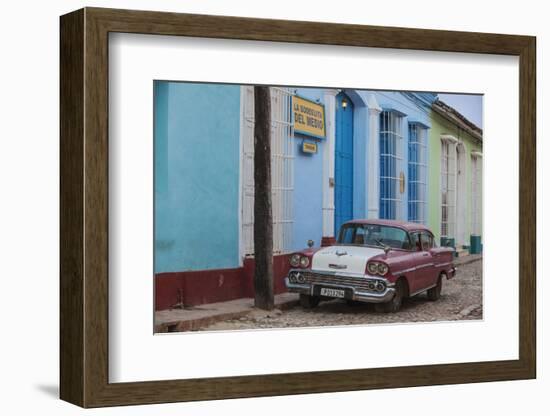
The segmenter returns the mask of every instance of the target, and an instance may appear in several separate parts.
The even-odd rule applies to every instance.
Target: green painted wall
[[[441,231],[441,194],[440,190],[441,168],[441,135],[447,134],[455,137],[465,145],[466,185],[466,194],[461,196],[465,199],[465,233],[466,244],[469,244],[469,238],[471,234],[472,222],[471,216],[472,186],[471,155],[472,151],[477,151],[482,152],[482,146],[480,142],[468,133],[435,112],[432,109],[430,116],[432,124],[429,134],[429,142],[428,185],[429,189],[428,196],[428,225],[436,237],[436,241],[440,241]]]

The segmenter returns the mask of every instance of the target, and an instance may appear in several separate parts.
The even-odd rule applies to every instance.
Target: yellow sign
[[[326,138],[325,123],[325,115],[324,106],[322,105],[298,96],[293,96],[292,100],[294,127],[295,132],[317,138]]]
[[[302,147],[302,151],[305,153],[317,153],[317,143],[303,142]]]

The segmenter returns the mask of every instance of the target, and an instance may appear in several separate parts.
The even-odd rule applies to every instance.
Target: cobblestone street
[[[462,265],[457,268],[457,274],[453,279],[444,281],[441,297],[438,301],[430,302],[424,293],[405,300],[400,311],[392,314],[376,313],[372,305],[366,304],[360,304],[348,305],[345,301],[337,300],[321,302],[317,308],[310,310],[297,306],[283,311],[276,309],[270,312],[255,310],[245,316],[235,319],[215,323],[198,330],[236,330],[266,328],[279,328],[317,326],[371,324],[439,321],[469,320],[482,319],[482,259],[471,263]]]

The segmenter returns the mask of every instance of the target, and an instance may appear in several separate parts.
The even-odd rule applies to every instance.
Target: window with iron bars
[[[408,127],[408,221],[420,223],[425,223],[426,219],[426,157],[427,129],[423,126],[416,123],[411,123]]]
[[[293,93],[290,89],[286,88],[271,87],[271,160],[272,194],[273,246],[274,255],[290,251],[292,244],[293,222],[294,159],[294,153],[295,147],[293,139],[294,135],[292,124],[291,102]],[[242,162],[242,251],[244,256],[252,256],[254,252],[254,90],[252,86],[247,86],[243,88]]]
[[[399,173],[401,170],[403,148],[403,117],[398,113],[391,111],[382,111],[380,115],[380,210],[379,217],[383,219],[399,219],[401,216],[402,202]]]
[[[456,185],[456,144],[448,140],[442,140],[441,143],[441,236],[450,238],[454,237],[455,213],[455,209],[456,197],[455,193]]]

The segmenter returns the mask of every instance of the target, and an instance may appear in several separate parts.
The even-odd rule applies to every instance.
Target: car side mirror
[[[313,247],[315,243],[314,244],[314,240],[309,239],[307,242],[307,246],[310,248],[312,248]]]

